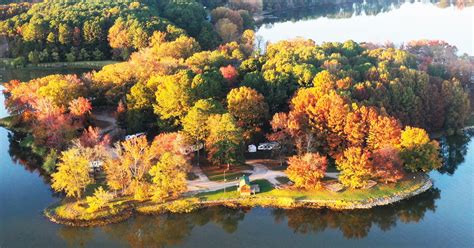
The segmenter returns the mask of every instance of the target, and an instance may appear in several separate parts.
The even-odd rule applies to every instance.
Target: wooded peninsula
[[[53,75],[24,82],[14,80],[4,84],[7,108],[11,116],[0,120],[1,125],[24,135],[19,145],[41,161],[41,171],[50,176],[52,189],[66,195],[63,201],[45,210],[46,216],[59,223],[83,226],[104,224],[122,220],[134,213],[188,212],[200,207],[215,205],[235,207],[269,206],[287,208],[308,207],[344,209],[365,208],[392,203],[425,191],[433,185],[426,174],[442,165],[438,142],[430,138],[430,134],[443,132],[451,134],[462,130],[471,113],[468,90],[474,65],[473,59],[466,55],[458,55],[456,48],[443,41],[417,40],[402,45],[362,43],[351,41],[316,44],[313,40],[295,39],[262,45],[254,34],[253,9],[236,1],[229,5],[208,9],[198,1],[122,1],[48,1],[1,12],[0,29],[7,33],[14,65],[39,62],[116,59],[124,61],[106,65],[100,70],[78,75]],[[244,195],[247,185],[251,196]]]

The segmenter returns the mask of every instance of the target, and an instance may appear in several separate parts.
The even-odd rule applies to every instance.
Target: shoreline
[[[55,213],[55,208],[62,205],[60,203],[56,203],[44,210],[44,215],[51,221],[55,223],[70,226],[82,227],[101,226],[121,222],[127,220],[135,214],[150,215],[157,215],[167,213],[188,213],[198,209],[219,206],[233,208],[251,208],[255,207],[270,208],[292,209],[299,208],[314,208],[316,209],[325,208],[333,210],[345,210],[368,209],[376,207],[389,205],[415,196],[424,193],[434,185],[427,174],[422,174],[422,182],[410,188],[391,195],[375,198],[369,198],[362,200],[355,200],[351,201],[343,200],[329,200],[323,199],[297,200],[287,197],[259,197],[258,195],[251,197],[243,197],[218,200],[201,200],[195,197],[182,198],[163,203],[154,203],[149,201],[136,203],[136,202],[127,204],[123,209],[111,214],[88,220],[80,219],[69,219],[61,217]]]

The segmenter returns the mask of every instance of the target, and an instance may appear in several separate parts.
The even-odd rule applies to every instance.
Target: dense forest
[[[34,4],[26,3],[14,3],[0,7],[0,35],[7,37],[9,50],[7,56],[16,60],[12,65],[21,65],[26,62],[37,63],[41,62],[102,60],[106,59],[123,60],[128,59],[131,53],[147,46],[152,37],[154,32],[159,31],[168,34],[168,37],[178,37],[185,34],[196,39],[202,49],[213,49],[223,41],[227,42],[238,38],[244,29],[253,28],[253,20],[247,10],[232,10],[222,7],[211,12],[207,10],[202,4],[193,0],[179,1],[155,1],[151,0],[135,1],[128,0],[112,1],[86,0],[82,1],[48,1]]]
[[[453,132],[462,128],[470,113],[467,86],[469,82],[473,64],[469,57],[457,57],[455,48],[442,41],[412,41],[401,49],[351,41],[342,43],[328,42],[318,45],[311,40],[298,39],[278,42],[267,46],[265,52],[255,50],[255,36],[253,31],[246,29],[238,40],[221,45],[215,50],[203,51],[198,41],[184,34],[178,37],[173,34],[156,31],[148,45],[131,55],[129,61],[106,66],[100,71],[81,75],[54,75],[25,82],[13,81],[5,85],[6,107],[13,116],[12,125],[30,130],[31,148],[45,158],[44,169],[53,174],[53,189],[66,191],[69,196],[80,197],[86,186],[94,182],[88,173],[88,161],[105,161],[106,183],[109,189],[132,195],[137,199],[145,199],[149,196],[159,201],[177,196],[186,190],[185,174],[189,169],[189,157],[181,152],[181,147],[202,144],[209,163],[217,166],[242,164],[245,145],[266,140],[278,142],[275,158],[289,156],[287,174],[296,186],[309,189],[319,187],[328,165],[336,166],[340,172],[339,180],[347,187],[358,188],[366,186],[369,180],[395,182],[403,178],[406,172],[429,171],[441,165],[438,142],[430,140],[426,130]],[[126,140],[115,145],[115,158],[106,151],[112,137],[102,135],[99,129],[91,127],[91,113],[95,108],[114,108],[118,125],[127,133],[146,131],[153,140],[150,145],[145,137]],[[70,181],[71,175],[76,178],[83,178],[81,185]],[[106,194],[101,188],[96,194]]]

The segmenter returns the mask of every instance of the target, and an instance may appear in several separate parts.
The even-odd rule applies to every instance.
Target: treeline
[[[14,3],[6,5],[0,5],[0,21],[2,21],[27,11],[32,5],[32,3],[26,2],[23,2],[19,3]]]
[[[238,38],[244,29],[252,28],[253,20],[247,11],[234,11],[224,8],[220,8],[213,17],[211,25],[207,12],[201,4],[193,0],[179,1],[154,1],[150,0],[136,1],[129,0],[111,1],[65,1],[53,0],[32,5],[27,3],[6,5],[2,11],[2,20],[0,24],[0,34],[7,37],[9,48],[7,56],[17,60],[14,64],[47,62],[101,60],[108,59],[123,60],[128,59],[131,53],[148,46],[154,31],[160,31],[176,38],[185,34],[196,39],[203,50],[214,49],[223,39],[227,42]]]

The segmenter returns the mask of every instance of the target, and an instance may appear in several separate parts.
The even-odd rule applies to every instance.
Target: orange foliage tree
[[[228,82],[229,86],[233,86],[236,81],[238,76],[238,72],[236,68],[234,66],[230,65],[227,65],[229,66],[219,68],[222,75],[226,80]]]
[[[307,153],[300,156],[299,155],[293,156],[289,158],[289,165],[286,171],[288,178],[294,182],[296,187],[307,189],[313,189],[321,187],[321,180],[324,176],[327,168],[327,158],[317,153]]]
[[[402,179],[405,174],[403,167],[403,162],[400,157],[398,149],[388,146],[377,150],[372,153],[372,165],[373,177],[382,182],[387,183],[392,182],[396,182],[401,179]]]
[[[231,90],[227,96],[227,106],[229,113],[233,115],[236,118],[238,126],[243,129],[243,133],[245,141],[250,141],[254,137],[256,133],[260,132],[262,126],[264,121],[268,118],[268,105],[264,100],[264,96],[253,89],[248,87],[243,86],[235,89]]]

